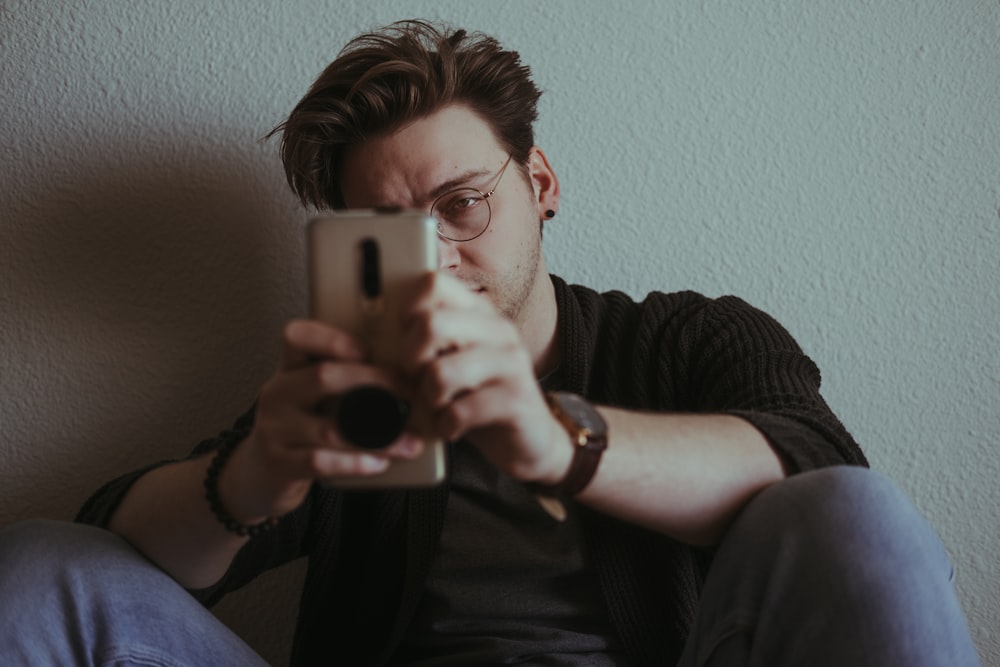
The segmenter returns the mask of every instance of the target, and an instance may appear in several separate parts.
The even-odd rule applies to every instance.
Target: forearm
[[[609,446],[593,480],[578,497],[579,501],[607,514],[666,534],[685,543],[710,546],[719,540],[734,516],[757,492],[786,476],[781,460],[759,431],[743,419],[723,414],[648,414],[601,407],[601,412],[609,426]]]
[[[226,531],[210,511],[204,496],[204,480],[211,455],[201,457],[157,468],[139,478],[124,498],[110,521],[109,529],[123,537],[181,584],[190,589],[205,588],[219,581],[227,570],[236,554],[247,539]]]

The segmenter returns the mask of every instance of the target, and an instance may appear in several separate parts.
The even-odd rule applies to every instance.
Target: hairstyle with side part
[[[272,129],[267,138],[282,132],[281,155],[288,183],[303,204],[317,209],[345,207],[338,171],[345,148],[395,130],[453,103],[465,103],[491,127],[497,140],[523,169],[534,143],[533,124],[537,117],[537,102],[542,92],[532,83],[530,69],[521,63],[519,53],[503,49],[496,39],[485,34],[440,27],[424,21],[408,20],[353,38],[321,74],[284,122]]]

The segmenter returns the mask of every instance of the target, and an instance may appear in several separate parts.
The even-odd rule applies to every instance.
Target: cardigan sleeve
[[[215,586],[192,593],[206,604],[212,604],[225,594],[248,583],[261,573],[295,559],[306,551],[305,542],[308,530],[311,501],[316,493],[312,493],[301,507],[283,518],[276,528],[254,538],[241,549],[226,575]],[[245,439],[252,427],[256,409],[252,408],[236,420],[232,428],[224,430],[214,437],[201,441],[186,458],[159,462],[126,474],[105,484],[86,501],[76,516],[76,521],[106,528],[115,512],[134,483],[144,474],[165,465],[195,458],[217,449],[225,443]]]
[[[790,474],[836,464],[867,465],[867,460],[855,440],[832,411],[820,393],[821,375],[817,366],[803,351],[787,330],[770,316],[735,297],[723,297],[708,301],[694,313],[683,328],[680,343],[695,401],[700,411],[729,413],[745,419],[758,429],[783,460]]]
[[[145,474],[159,467],[184,460],[195,458],[220,447],[223,443],[243,439],[247,436],[252,426],[255,411],[253,407],[247,412],[237,419],[232,428],[223,431],[215,437],[201,441],[185,459],[164,460],[125,474],[105,484],[89,497],[77,514],[75,521],[106,528],[116,510],[135,482]]]
[[[820,371],[792,337],[773,317],[735,297],[709,298],[695,292],[651,292],[639,303],[618,290],[601,293],[579,285],[569,286],[557,277],[552,277],[559,306],[559,333],[564,355],[562,372],[567,390],[581,393],[596,402],[637,410],[702,413],[729,413],[745,419],[759,430],[782,459],[789,474],[837,464],[868,465],[860,448],[820,394]]]

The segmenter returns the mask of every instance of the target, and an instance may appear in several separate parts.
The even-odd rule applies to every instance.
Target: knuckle
[[[449,384],[450,374],[446,364],[439,361],[429,365],[426,372],[427,382],[426,388],[432,395],[436,396],[442,393],[444,389]]]
[[[328,470],[329,466],[327,461],[329,457],[324,456],[320,449],[311,449],[306,459],[308,471],[311,476],[320,476],[324,474],[330,474]]]
[[[425,399],[432,405],[436,407],[442,406],[448,403],[449,396],[453,382],[451,371],[446,364],[440,363],[434,363],[428,367],[424,378],[423,389]]]
[[[303,331],[305,327],[303,321],[298,319],[294,319],[285,323],[281,330],[281,341],[286,348],[292,349],[296,348],[302,343]]]
[[[327,389],[336,386],[338,379],[341,374],[341,365],[335,362],[327,361],[314,364],[311,368],[310,373],[310,381],[315,387]]]
[[[310,383],[317,386],[324,386],[328,380],[328,378],[333,372],[331,368],[332,365],[327,362],[321,362],[310,365],[307,376]]]
[[[456,438],[456,433],[460,431],[464,422],[461,408],[455,405],[451,405],[436,411],[433,418],[435,430],[449,438]]]
[[[292,345],[294,342],[296,337],[295,335],[297,327],[297,321],[293,320],[285,323],[281,330],[281,341],[286,345]]]

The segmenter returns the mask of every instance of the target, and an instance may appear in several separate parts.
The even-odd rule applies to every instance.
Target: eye
[[[446,197],[440,202],[436,208],[443,217],[450,219],[460,218],[469,215],[478,209],[483,203],[483,197],[478,191],[472,190],[465,190]]]
[[[483,193],[473,188],[462,188],[447,193],[438,199],[432,206],[431,213],[436,219],[438,224],[438,232],[442,237],[455,241],[472,240],[484,232],[491,218],[490,204]]]

